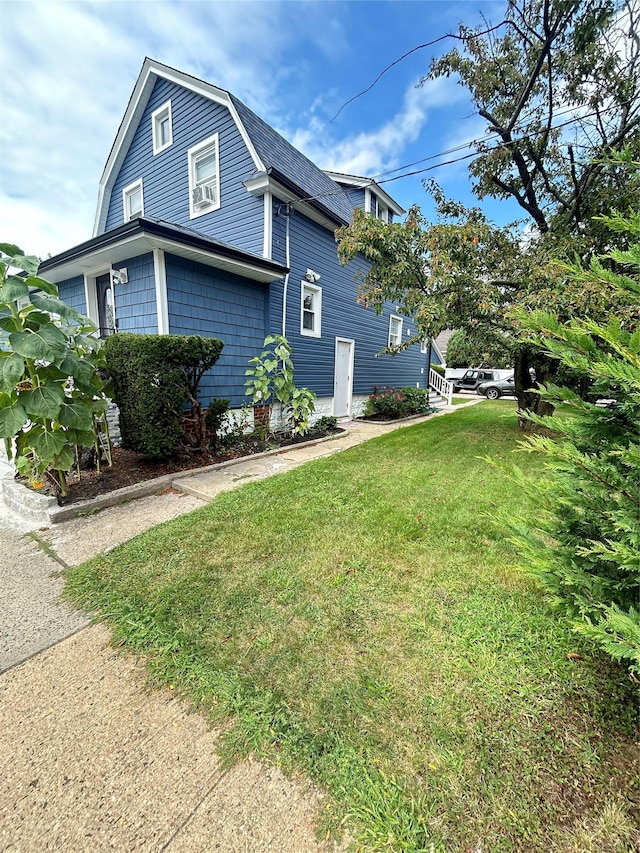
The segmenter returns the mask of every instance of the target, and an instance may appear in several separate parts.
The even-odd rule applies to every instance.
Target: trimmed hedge
[[[107,368],[113,385],[115,401],[119,409],[122,446],[154,458],[165,458],[174,455],[184,436],[180,422],[186,401],[191,403],[192,410],[201,408],[197,400],[198,387],[203,374],[216,364],[224,345],[220,339],[192,336],[119,333],[106,338],[105,345]]]

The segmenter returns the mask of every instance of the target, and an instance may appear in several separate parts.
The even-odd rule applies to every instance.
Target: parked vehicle
[[[475,391],[482,383],[499,380],[499,372],[491,369],[468,369],[461,378],[456,378],[452,380],[454,388],[454,392],[465,390]]]
[[[476,387],[477,394],[485,396],[489,399],[494,400],[498,399],[503,395],[513,395],[515,390],[515,382],[513,374],[505,379],[487,381],[480,384]]]

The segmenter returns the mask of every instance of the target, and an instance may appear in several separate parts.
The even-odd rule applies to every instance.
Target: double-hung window
[[[302,281],[301,298],[301,334],[306,336],[321,338],[321,320],[322,288],[303,282]]]
[[[188,155],[190,206],[190,217],[194,218],[219,208],[220,204],[219,173],[219,156],[218,135],[217,133],[190,149]]]
[[[127,222],[138,217],[143,216],[144,212],[143,195],[143,189],[142,178],[127,186],[123,190],[123,202],[124,222]]]
[[[402,328],[403,322],[402,318],[395,315],[391,315],[389,324],[388,347],[398,347],[402,342]]]
[[[172,145],[173,141],[172,134],[172,124],[171,101],[168,101],[152,113],[152,124],[153,152],[154,156]]]

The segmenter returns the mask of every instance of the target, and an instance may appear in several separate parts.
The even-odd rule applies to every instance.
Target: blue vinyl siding
[[[59,282],[58,288],[60,299],[72,307],[80,313],[86,316],[87,312],[86,298],[84,280],[84,276],[76,276],[76,277]]]
[[[118,331],[145,334],[157,333],[158,325],[153,256],[152,252],[147,254],[118,262],[118,268],[126,267],[128,271],[128,283],[115,286],[114,291],[116,316],[118,327]]]
[[[255,164],[228,109],[169,81],[158,79],[112,190],[105,231],[122,224],[124,220],[122,194],[124,187],[141,178],[143,183],[144,214],[191,227],[200,232],[243,249],[262,255],[264,226],[263,199],[250,196],[242,182],[255,174]],[[189,217],[188,150],[214,134],[219,133],[220,209],[193,219]],[[172,106],[173,144],[157,155],[153,154],[151,113],[169,100]]]
[[[381,316],[357,303],[357,283],[354,276],[358,268],[366,269],[366,261],[357,259],[344,268],[337,261],[337,247],[333,233],[312,222],[299,213],[293,213],[290,222],[290,242],[291,268],[287,304],[287,336],[293,348],[296,384],[308,386],[320,396],[334,396],[335,337],[355,340],[355,352],[353,394],[370,394],[376,385],[427,387],[427,354],[421,353],[419,344],[395,356],[378,354],[388,343],[390,314],[396,314],[395,305],[387,304]],[[300,314],[301,282],[308,267],[322,275],[317,285],[322,288],[322,336],[318,339],[300,335]],[[272,332],[281,332],[282,284],[278,283],[272,286],[270,322]],[[408,337],[407,330],[415,331],[415,327],[409,319],[403,317],[403,341]],[[274,244],[277,238],[274,226]]]
[[[340,183],[337,183],[339,187],[345,190],[344,198],[355,208],[355,206],[364,210],[365,200],[365,192],[364,188],[360,188]]]
[[[172,255],[166,255],[167,291],[170,321],[170,333],[220,338],[225,343],[220,359],[216,365],[202,380],[199,397],[206,404],[212,396],[230,399],[233,407],[248,403],[244,393],[244,373],[250,359],[262,351],[269,301],[268,285],[264,285]]]

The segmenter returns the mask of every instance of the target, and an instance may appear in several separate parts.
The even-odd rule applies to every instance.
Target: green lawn
[[[69,573],[69,591],[77,602],[99,610],[114,628],[116,641],[146,656],[155,683],[170,683],[216,721],[231,718],[234,723],[224,740],[228,757],[257,753],[286,767],[305,770],[330,795],[322,832],[345,821],[361,850],[416,851],[625,851],[631,849],[638,804],[633,799],[635,704],[626,674],[593,654],[549,610],[539,591],[518,566],[516,553],[490,520],[501,509],[526,507],[526,496],[479,457],[511,458],[518,439],[513,403],[484,403],[393,433],[337,455],[223,495],[201,510],[168,523]],[[534,477],[542,461],[531,453],[514,457]]]

